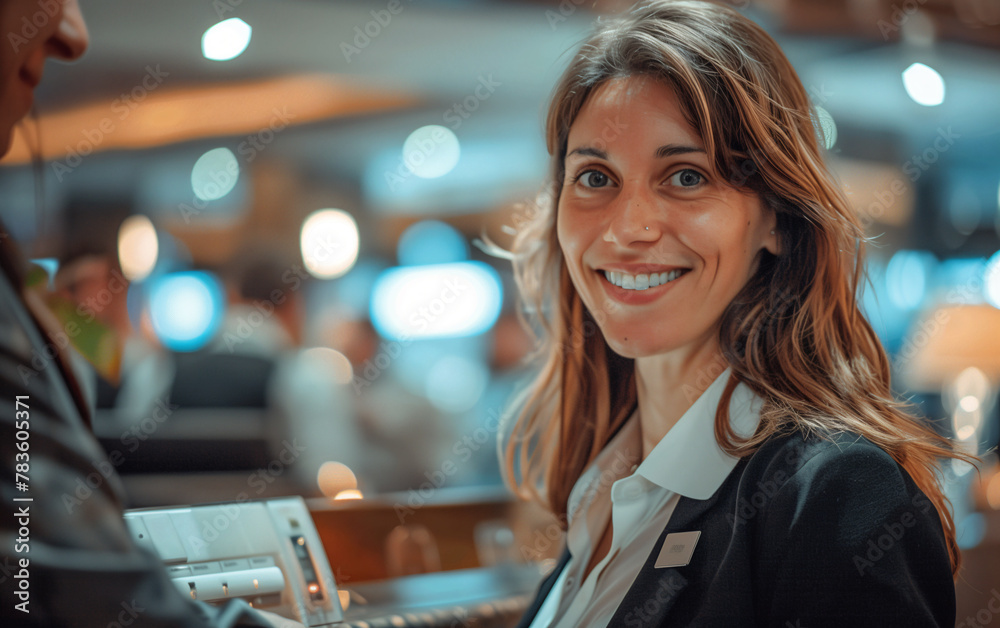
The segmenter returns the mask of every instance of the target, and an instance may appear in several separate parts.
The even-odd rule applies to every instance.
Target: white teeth
[[[665,284],[676,279],[686,271],[682,269],[676,269],[669,272],[645,274],[640,274],[635,276],[617,271],[604,271],[605,276],[609,282],[624,289],[643,290]]]

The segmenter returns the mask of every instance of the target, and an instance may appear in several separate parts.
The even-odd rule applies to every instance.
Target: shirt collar
[[[709,498],[721,485],[739,460],[722,450],[715,438],[714,427],[716,410],[731,373],[731,367],[727,367],[699,397],[653,449],[635,472],[657,485],[687,497],[702,500]],[[757,428],[762,400],[741,381],[734,389],[729,406],[730,424],[737,435],[744,438],[752,435]]]

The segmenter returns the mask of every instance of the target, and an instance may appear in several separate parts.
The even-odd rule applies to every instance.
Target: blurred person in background
[[[395,377],[392,368],[392,357],[399,347],[383,341],[371,321],[365,317],[339,320],[330,325],[327,334],[329,344],[347,357],[353,369],[351,388],[357,404],[359,426],[365,442],[366,459],[360,468],[359,478],[379,492],[403,491],[428,486],[440,489],[448,480],[441,481],[443,462],[448,458],[455,443],[455,430],[448,418],[425,398],[406,389]]]
[[[350,372],[346,359],[340,361],[334,352],[324,347],[304,348],[306,274],[300,264],[276,254],[264,253],[265,247],[250,243],[229,263],[227,271],[229,302],[222,325],[209,347],[195,355],[174,355],[179,361],[178,377],[184,377],[186,391],[179,391],[176,380],[171,395],[172,402],[185,406],[194,394],[202,399],[221,396],[263,396],[263,403],[270,411],[268,430],[274,456],[287,448],[294,457],[290,470],[296,484],[306,496],[322,495],[317,479],[320,467],[327,461],[339,462],[354,470],[364,466],[368,454],[362,444],[356,417],[355,399],[348,386]],[[219,379],[236,390],[229,392],[219,389]],[[258,364],[265,368],[246,368],[247,362]],[[200,386],[200,392],[190,391],[193,386]]]
[[[115,254],[91,246],[73,246],[61,257],[55,280],[55,293],[46,300],[54,310],[68,304],[70,310],[56,315],[62,322],[74,321],[82,330],[73,345],[85,355],[95,370],[95,405],[102,418],[127,423],[148,415],[158,399],[165,398],[173,368],[160,345],[133,327],[128,311],[127,300],[130,283],[121,270]]]
[[[51,309],[55,310],[64,305],[67,309],[58,317],[62,322],[71,319],[83,324],[83,343],[91,348],[91,359],[96,373],[96,408],[111,408],[118,396],[122,368],[119,359],[123,358],[125,339],[132,334],[125,299],[128,283],[110,256],[82,251],[74,251],[61,257],[55,279],[55,293],[48,303]]]
[[[180,594],[158,557],[134,544],[123,520],[121,483],[89,429],[91,410],[70,362],[59,323],[46,308],[42,296],[25,286],[26,261],[5,227],[0,225],[0,397],[8,408],[0,414],[0,452],[4,461],[0,480],[0,544],[3,548],[0,596],[5,626],[110,626],[126,619],[132,626],[214,627],[229,626],[302,626],[279,616],[254,610],[239,599],[217,609]],[[0,48],[0,156],[9,150],[14,126],[29,112],[47,57],[70,62],[80,57],[88,46],[88,33],[77,0],[3,0],[0,4],[0,29],[5,41]],[[69,508],[62,497],[75,495],[78,480],[91,475],[103,479],[87,498]],[[30,530],[30,541],[16,541],[23,526]],[[16,472],[30,479],[18,489]],[[31,502],[12,501],[30,496]]]
[[[522,620],[522,626],[870,626],[949,627],[955,624],[959,554],[954,523],[936,473],[940,459],[976,460],[916,420],[906,403],[893,398],[887,353],[856,303],[867,238],[843,191],[825,168],[808,96],[788,59],[767,32],[732,8],[703,1],[644,2],[619,18],[602,21],[576,54],[555,89],[547,120],[552,199],[514,239],[514,271],[544,334],[540,374],[525,395],[506,447],[505,474],[520,495],[540,501],[568,528],[566,550]]]

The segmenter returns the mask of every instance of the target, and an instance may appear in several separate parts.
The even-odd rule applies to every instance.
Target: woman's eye
[[[676,186],[684,188],[692,188],[701,185],[704,181],[704,177],[697,171],[690,169],[684,169],[679,171],[670,177],[670,184]]]
[[[598,188],[606,186],[609,182],[609,177],[602,172],[595,170],[587,170],[576,179],[582,182],[585,187],[594,188]]]

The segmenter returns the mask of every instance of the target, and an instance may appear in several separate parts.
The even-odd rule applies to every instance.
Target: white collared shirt
[[[732,369],[727,367],[700,396],[641,463],[641,435],[638,414],[634,414],[580,476],[569,496],[567,541],[571,557],[532,622],[531,628],[567,628],[581,626],[607,626],[670,518],[681,496],[703,500],[714,494],[738,462],[719,447],[714,434],[715,413]],[[734,390],[729,406],[731,426],[742,438],[751,435],[758,425],[761,399],[741,382]],[[583,580],[582,575],[611,516],[613,540],[607,553]]]

